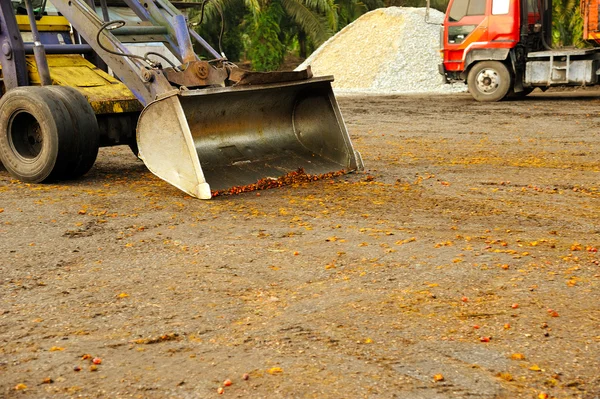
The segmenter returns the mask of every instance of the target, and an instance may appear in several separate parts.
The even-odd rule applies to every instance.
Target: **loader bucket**
[[[254,183],[261,179],[277,178],[302,167],[307,174],[315,174],[362,169],[361,157],[353,148],[331,87],[332,77],[320,77],[305,80],[272,84],[223,87],[195,90],[178,90],[151,103],[142,111],[137,128],[137,138],[140,157],[151,172],[190,195],[203,199],[211,199],[211,192]]]

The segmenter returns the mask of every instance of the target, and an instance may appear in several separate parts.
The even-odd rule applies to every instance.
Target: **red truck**
[[[440,66],[440,73],[445,76],[447,82],[466,82],[470,92],[477,101],[498,101],[506,97],[519,97],[527,95],[537,86],[543,89],[553,86],[586,86],[599,84],[600,62],[600,48],[552,48],[552,0],[450,0],[443,24],[442,46],[443,62]],[[599,9],[600,0],[581,0],[581,10],[584,22],[584,40],[600,43]]]

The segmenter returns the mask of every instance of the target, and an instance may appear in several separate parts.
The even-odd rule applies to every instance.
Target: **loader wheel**
[[[475,100],[485,102],[493,102],[501,100],[508,94],[512,87],[512,77],[506,65],[498,61],[483,61],[475,64],[469,72],[467,80],[469,91]]]
[[[8,91],[0,100],[0,160],[11,175],[24,182],[37,183],[61,178],[70,162],[73,144],[72,139],[71,117],[67,109],[54,93],[43,87],[21,87]]]
[[[99,144],[99,129],[95,114],[91,106],[83,94],[71,87],[61,86],[47,86],[48,89],[59,96],[70,115],[70,119],[72,122],[74,147],[73,145],[72,159],[63,177],[67,179],[74,179],[82,176],[90,170],[95,162],[98,154]]]

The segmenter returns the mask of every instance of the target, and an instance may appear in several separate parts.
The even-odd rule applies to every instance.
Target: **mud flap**
[[[360,155],[355,152],[331,87],[332,77],[321,77],[299,81],[271,84],[225,87],[197,90],[182,90],[152,102],[143,111],[138,122],[137,137],[140,154],[150,171],[190,195],[203,199],[211,198],[211,190],[221,190],[254,183],[263,178],[277,178],[302,167],[309,175],[363,169]]]

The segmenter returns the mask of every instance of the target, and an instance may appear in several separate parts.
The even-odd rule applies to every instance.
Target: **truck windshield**
[[[467,16],[480,15],[485,15],[486,5],[486,0],[455,0],[452,5],[449,14],[449,21],[454,22],[460,21],[463,17]]]

